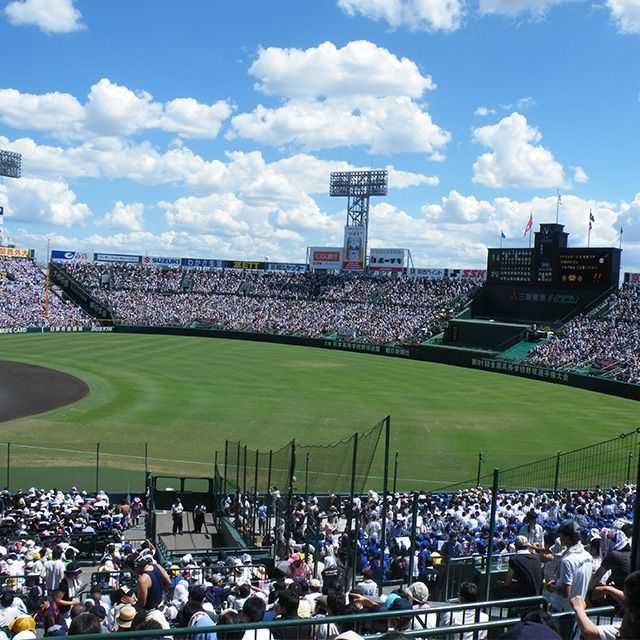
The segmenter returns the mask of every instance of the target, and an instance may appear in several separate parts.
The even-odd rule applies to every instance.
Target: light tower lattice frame
[[[22,169],[22,155],[13,151],[0,150],[0,176],[3,177],[19,179],[21,177]],[[4,216],[4,208],[0,205],[0,246],[5,245]]]
[[[385,196],[388,192],[388,170],[362,170],[358,171],[331,172],[330,177],[330,197],[347,197],[347,219],[345,229],[345,251],[347,246],[347,239],[350,229],[356,228],[361,229],[364,244],[363,249],[363,269],[367,253],[370,200],[370,196]],[[346,254],[343,258],[343,265],[348,262]]]

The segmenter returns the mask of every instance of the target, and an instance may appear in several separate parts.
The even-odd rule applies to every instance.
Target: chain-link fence
[[[501,470],[500,475],[500,490],[541,490],[586,489],[590,488],[618,486],[635,482],[635,470],[640,452],[640,428],[611,439],[537,460],[529,463]],[[477,486],[491,486],[493,474],[482,474],[483,457],[480,453],[477,476],[475,478],[438,488],[433,492],[449,492]]]

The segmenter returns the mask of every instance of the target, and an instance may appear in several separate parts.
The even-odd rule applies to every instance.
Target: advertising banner
[[[379,248],[370,250],[369,270],[373,271],[402,272],[404,269],[405,249],[383,249]]]
[[[181,258],[180,263],[182,267],[190,268],[203,269],[209,269],[224,268],[226,265],[226,261],[213,259],[191,258]]]
[[[72,251],[52,250],[51,255],[52,261],[59,262],[70,262],[74,263],[81,262],[88,262],[92,261],[92,254],[86,252]]]
[[[237,260],[235,261],[225,261],[227,268],[237,269],[256,270],[266,270],[267,263],[260,261],[243,261]]]
[[[631,285],[640,286],[640,273],[634,273],[626,272],[624,275],[624,282]]]
[[[307,268],[307,264],[292,263],[270,262],[267,265],[267,270],[274,271],[301,272],[306,272]]]
[[[145,266],[180,266],[181,262],[181,258],[171,257],[149,256],[144,256],[142,261]]]
[[[417,277],[440,280],[445,278],[445,269],[427,268],[411,268],[408,270],[408,274],[414,277]]]
[[[310,267],[315,270],[340,270],[342,267],[342,248],[338,247],[310,247]]]
[[[468,279],[478,279],[482,280],[486,279],[486,270],[480,269],[463,269],[463,278]]]
[[[0,247],[0,257],[25,258],[29,258],[31,255],[31,250],[27,249],[18,248],[12,247]]]
[[[348,271],[363,271],[365,264],[365,233],[366,231],[364,226],[345,226],[344,235],[343,270]]]
[[[142,256],[138,255],[118,254],[102,253],[94,253],[94,260],[97,262],[103,262],[121,264],[141,264]]]

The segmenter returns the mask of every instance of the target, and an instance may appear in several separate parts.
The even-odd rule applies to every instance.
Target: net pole
[[[493,473],[493,480],[489,530],[487,545],[485,573],[485,578],[486,582],[485,589],[485,599],[487,602],[490,598],[491,582],[491,561],[493,549],[493,542],[495,535],[496,518],[500,476],[500,471],[496,468]]]
[[[350,496],[350,503],[348,513],[348,518],[346,528],[347,533],[351,533],[351,527],[354,508],[355,488],[357,467],[358,445],[358,434],[357,432],[353,434],[352,466],[351,473]]]
[[[353,569],[351,577],[351,590],[355,589],[358,566],[358,548],[359,538],[360,512],[356,510],[355,515],[355,525],[353,533],[353,541],[352,539],[353,547],[352,555],[353,557]]]
[[[387,501],[388,486],[389,464],[390,427],[390,416],[385,417],[385,436],[384,459],[383,488],[383,495],[381,519],[381,538],[380,561],[380,570],[379,593],[383,593],[383,586],[385,575],[385,558],[386,536],[386,523]]]
[[[244,446],[243,457],[244,455],[243,462],[243,496],[246,496],[247,490],[247,445]]]
[[[560,470],[561,452],[557,452],[556,457],[555,475],[554,480],[554,494],[557,494],[559,485]]]
[[[9,441],[7,444],[6,468],[6,485],[7,491],[11,491],[11,444]]]
[[[270,533],[272,530],[275,534],[275,524],[273,530],[271,528],[271,522],[273,502],[273,497],[271,491],[272,469],[272,464],[273,452],[270,448],[269,453],[268,463],[267,482],[267,493],[266,497],[267,505],[267,521],[266,523],[267,533]],[[274,552],[275,554],[275,535],[274,537],[273,544]]]
[[[398,463],[399,453],[400,452],[396,451],[394,457],[394,461],[393,482],[393,486],[392,493],[394,494],[396,493],[397,485]]]
[[[235,497],[236,495],[235,516],[235,526],[238,527],[239,526],[240,504],[240,465],[241,445],[239,440],[236,449],[236,475],[235,473],[236,486]]]
[[[100,475],[99,471],[100,461],[100,443],[96,443],[96,466],[95,475],[96,493],[98,493],[99,489],[99,483]]]
[[[145,442],[144,453],[144,473],[145,481],[144,486],[146,487],[147,485],[149,472],[148,457],[148,442]]]
[[[252,509],[252,524],[251,528],[252,532],[252,537],[251,541],[253,545],[255,540],[256,534],[256,521],[258,508],[257,504],[258,498],[258,479],[259,457],[259,451],[260,450],[256,449],[255,463],[254,478],[254,495]]]
[[[308,482],[309,464],[310,454],[311,453],[307,452],[305,458],[305,473],[304,498],[305,504],[307,503],[308,499]]]
[[[626,484],[629,485],[631,480],[632,458],[633,460],[633,450],[630,450],[628,453],[627,467],[626,478]]]
[[[296,457],[296,447],[295,438],[291,442],[289,472],[288,477],[287,498],[285,506],[285,512],[284,516],[285,526],[285,548],[291,536],[292,515],[291,510],[293,499],[293,494],[295,478]]]
[[[228,440],[225,440],[224,459],[224,469],[223,488],[223,492],[226,498],[227,490],[227,479],[228,457]]]
[[[478,457],[477,473],[476,484],[476,488],[480,488],[480,477],[481,479],[483,460],[484,462],[483,453],[479,452]]]
[[[410,548],[409,571],[408,581],[410,585],[413,581],[413,577],[415,565],[415,558],[416,540],[417,528],[418,506],[418,494],[414,492],[413,494],[412,511],[412,522],[411,527]]]
[[[214,489],[214,513],[213,511],[214,523],[216,520],[216,516],[219,508],[220,494],[220,487],[218,469],[218,453],[217,448],[214,453],[214,465],[213,469]]]

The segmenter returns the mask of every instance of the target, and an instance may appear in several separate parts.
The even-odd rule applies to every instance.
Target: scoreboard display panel
[[[489,249],[487,276],[487,281],[490,282],[506,284],[513,283],[528,283],[532,281],[533,275],[533,249]]]
[[[582,287],[597,288],[611,284],[612,266],[611,253],[606,251],[582,249],[567,249],[560,252],[558,260],[559,285],[573,287]]]

